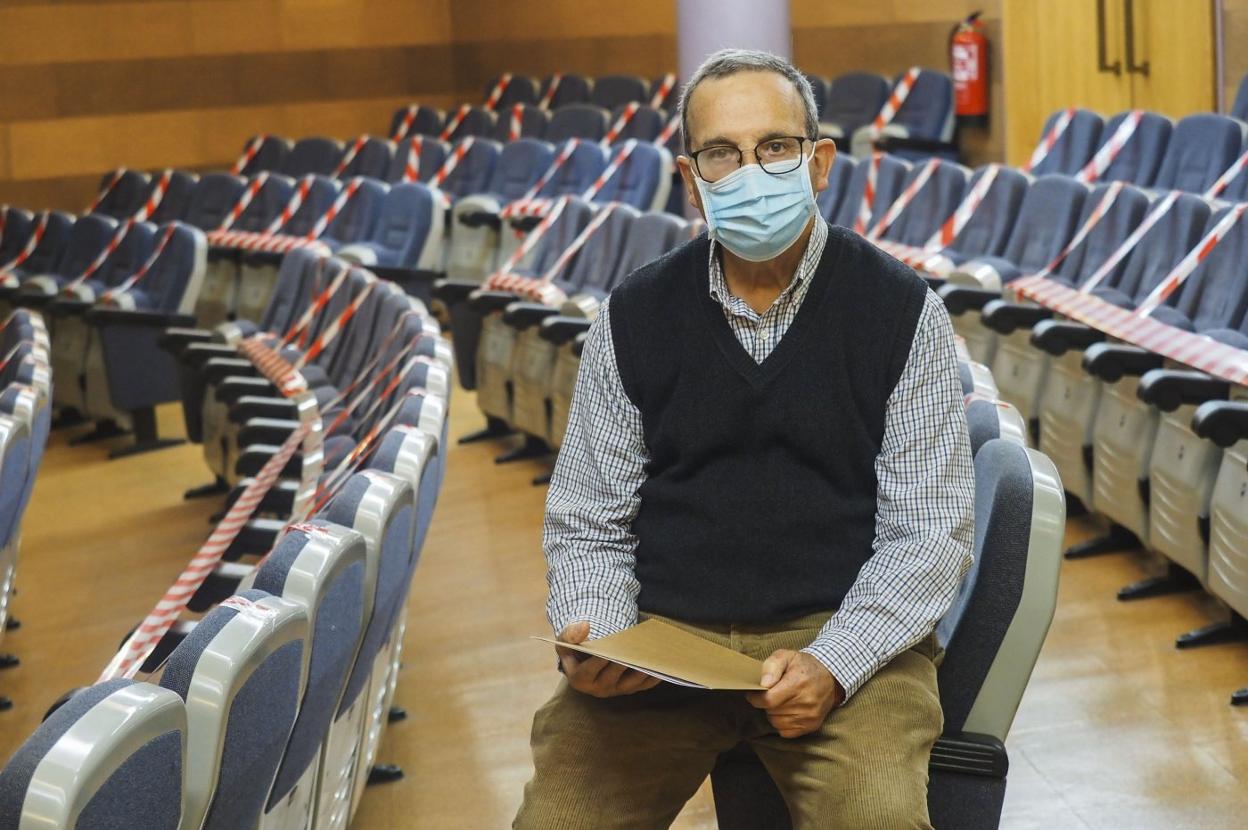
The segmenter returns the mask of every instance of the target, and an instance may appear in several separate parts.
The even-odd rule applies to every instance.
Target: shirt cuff
[[[877,660],[872,650],[851,631],[829,624],[811,644],[803,650],[817,659],[833,676],[843,689],[846,702],[878,669]]]
[[[608,618],[599,614],[570,612],[562,615],[556,620],[552,619],[552,627],[556,636],[569,625],[578,622],[588,622],[590,627],[588,640],[596,640],[619,632],[636,623],[635,619],[628,621]]]

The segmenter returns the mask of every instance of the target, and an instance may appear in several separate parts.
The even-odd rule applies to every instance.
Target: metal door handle
[[[1121,61],[1114,61],[1111,65],[1107,61],[1106,28],[1106,0],[1097,0],[1096,6],[1097,18],[1097,50],[1098,72],[1109,72],[1117,76],[1121,74]]]
[[[1124,19],[1125,41],[1126,69],[1128,73],[1144,75],[1149,76],[1149,61],[1145,60],[1139,64],[1135,64],[1134,0],[1124,0]]]

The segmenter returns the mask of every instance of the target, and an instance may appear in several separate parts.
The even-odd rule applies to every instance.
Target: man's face
[[[788,80],[777,73],[766,71],[746,71],[725,77],[705,80],[696,87],[688,103],[689,149],[694,152],[711,145],[728,144],[749,151],[766,139],[781,136],[806,136],[805,110],[798,92]],[[814,192],[826,189],[828,173],[836,152],[833,141],[825,139],[815,142],[809,169]],[[690,158],[681,155],[678,163],[689,201],[705,217],[705,212],[694,180],[696,175]],[[741,164],[756,164],[757,160],[750,151],[745,153]],[[805,142],[804,153],[811,153],[811,142]]]

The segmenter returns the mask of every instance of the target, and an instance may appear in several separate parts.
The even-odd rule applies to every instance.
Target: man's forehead
[[[805,109],[797,90],[787,78],[772,71],[744,71],[723,77],[705,79],[693,90],[688,103],[688,123],[691,134],[697,137],[747,137],[779,132],[787,134],[805,134]]]

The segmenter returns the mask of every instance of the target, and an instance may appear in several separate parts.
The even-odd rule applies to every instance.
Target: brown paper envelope
[[[762,665],[761,661],[719,645],[675,626],[651,619],[612,635],[578,645],[560,643],[549,637],[532,638],[619,663],[667,681],[706,689],[760,691],[765,690],[759,683]]]

